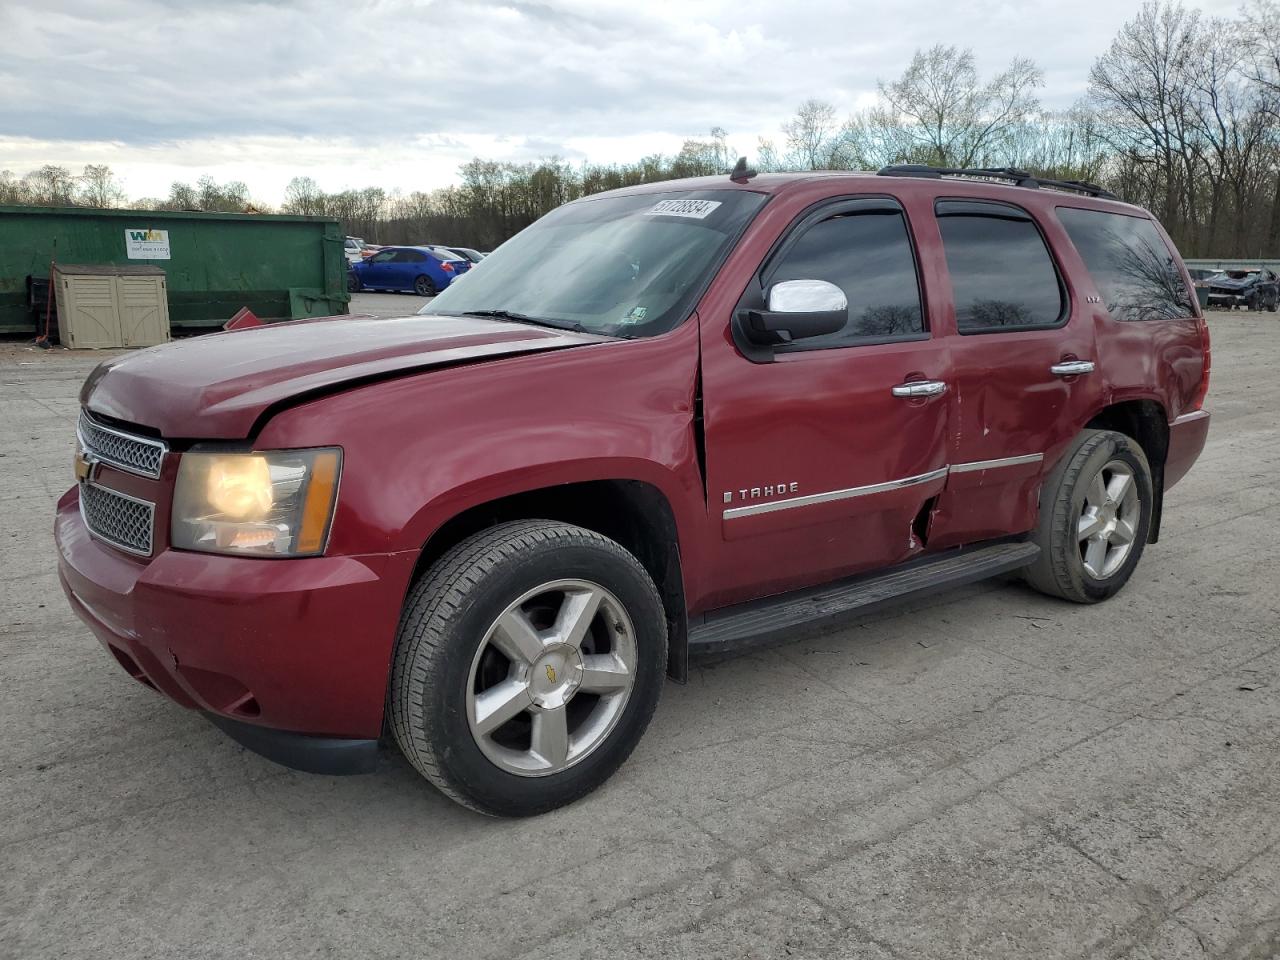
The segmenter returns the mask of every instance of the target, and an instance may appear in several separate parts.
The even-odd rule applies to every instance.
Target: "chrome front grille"
[[[97,422],[82,410],[77,430],[81,446],[92,458],[132,473],[153,478],[159,478],[168,446],[162,441],[121,431]]]
[[[155,506],[151,503],[131,497],[86,480],[79,485],[79,499],[82,516],[90,533],[124,551],[142,556],[151,556],[152,550]]]

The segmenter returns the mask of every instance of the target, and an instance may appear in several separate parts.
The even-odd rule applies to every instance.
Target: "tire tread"
[[[1047,478],[1042,496],[1036,539],[1042,549],[1037,560],[1024,570],[1024,578],[1034,588],[1046,594],[1079,603],[1095,602],[1093,598],[1084,593],[1072,575],[1068,549],[1060,548],[1057,538],[1074,531],[1076,522],[1072,501],[1083,471],[1093,453],[1105,443],[1112,442],[1134,454],[1145,464],[1145,454],[1135,440],[1121,433],[1098,429],[1086,429]]]
[[[619,544],[591,530],[563,523],[535,519],[502,523],[475,534],[449,549],[411,588],[399,623],[397,644],[392,666],[388,710],[392,732],[405,757],[424,777],[449,798],[474,811],[491,816],[496,814],[466,795],[448,775],[440,753],[445,738],[442,732],[434,728],[427,704],[434,696],[448,642],[447,630],[483,579],[501,564],[530,549],[555,543],[579,545],[586,543],[609,551],[636,569],[662,606],[648,573],[634,556]],[[657,700],[648,707],[651,716]]]

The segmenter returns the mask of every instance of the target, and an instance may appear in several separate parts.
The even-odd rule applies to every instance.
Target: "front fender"
[[[698,354],[694,322],[663,336],[644,340],[606,342],[431,371],[359,387],[284,410],[266,424],[254,445],[261,449],[339,444],[344,450],[343,472],[328,550],[336,555],[420,549],[435,530],[462,511],[503,497],[560,484],[596,480],[633,480],[651,484],[669,500],[686,571],[701,569],[707,508],[692,423]]]
[[[396,549],[420,547],[449,520],[472,508],[513,496],[565,484],[609,480],[642,482],[656,488],[666,499],[672,510],[683,551],[684,541],[697,539],[691,533],[705,509],[700,477],[686,469],[674,468],[651,460],[617,456],[543,462],[494,474],[478,475],[451,485],[422,506],[406,523]]]

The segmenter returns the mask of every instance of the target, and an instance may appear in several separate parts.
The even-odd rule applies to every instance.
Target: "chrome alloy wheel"
[[[1132,550],[1141,518],[1141,504],[1133,469],[1122,460],[1111,460],[1105,464],[1090,483],[1077,527],[1077,533],[1084,570],[1096,580],[1107,579],[1122,567]]]
[[[542,776],[557,773],[581,761],[604,742],[620,718],[634,686],[637,664],[635,629],[625,609],[613,594],[598,584],[582,580],[557,580],[535,587],[510,604],[490,626],[473,659],[466,692],[467,719],[473,738],[486,757],[504,771],[521,776]]]

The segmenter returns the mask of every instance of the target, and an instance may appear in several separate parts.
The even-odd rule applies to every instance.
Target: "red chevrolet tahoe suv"
[[[184,706],[197,709],[245,746],[297,769],[334,773],[370,770],[380,741],[394,739],[411,763],[451,798],[491,815],[530,815],[575,800],[605,780],[630,754],[653,714],[665,674],[683,680],[689,655],[778,640],[907,597],[1017,570],[1042,592],[1085,604],[1115,595],[1158,534],[1163,493],[1185,474],[1205,444],[1208,332],[1173,244],[1149,214],[1087,184],[1037,180],[1019,172],[893,167],[876,174],[755,175],[740,165],[733,175],[633,187],[568,203],[520,233],[414,317],[305,320],[175,342],[103,362],[83,386],[75,486],[60,500],[55,523],[62,582],[71,604],[126,672]]]

